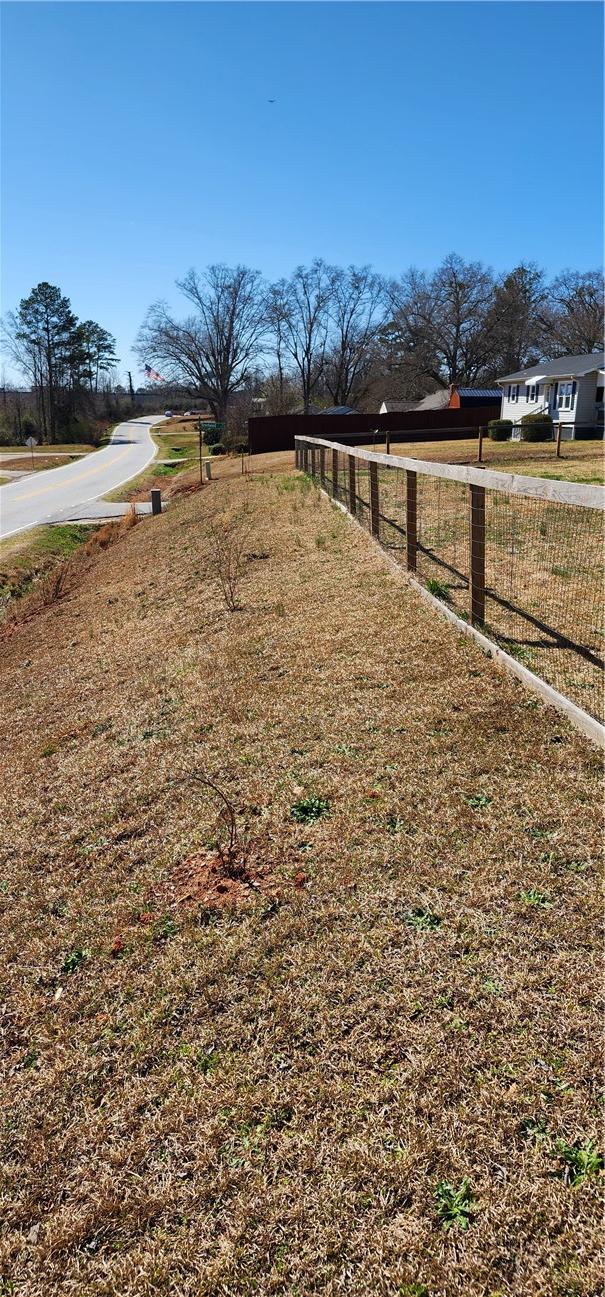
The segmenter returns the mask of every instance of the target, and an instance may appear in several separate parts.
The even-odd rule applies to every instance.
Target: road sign
[[[31,436],[26,439],[25,445],[29,448],[33,450],[33,447],[37,445],[37,439]]]

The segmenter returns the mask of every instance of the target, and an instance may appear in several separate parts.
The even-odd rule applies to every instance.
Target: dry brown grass
[[[251,479],[225,481],[181,501],[89,563],[80,583],[3,644],[1,738],[10,754],[0,791],[4,841],[0,862],[4,980],[3,1231],[0,1274],[18,1297],[244,1297],[330,1295],[451,1297],[595,1297],[601,1290],[598,1184],[592,1177],[571,1188],[556,1141],[589,1141],[599,1128],[599,759],[585,742],[437,618],[389,571],[366,537],[301,479]],[[215,797],[188,775],[203,768],[231,799],[255,878],[272,877],[240,906],[223,908],[204,892],[179,898],[179,887],[224,840]],[[210,573],[209,520],[246,502],[255,532],[240,612],[230,614]],[[443,1231],[436,1213],[435,1186],[470,1177],[476,1208],[470,1229]],[[320,819],[302,824],[291,808],[314,795],[329,803]]]
[[[6,470],[16,470],[25,473],[60,467],[73,462],[81,456],[77,453],[69,456],[48,454],[35,454],[33,458],[28,454],[5,459],[1,457],[0,462],[1,467]]]
[[[563,442],[561,457],[556,457],[556,443],[493,442],[486,436],[483,441],[482,464],[496,471],[506,471],[565,480],[603,484],[605,468],[603,438]],[[391,454],[430,461],[459,464],[473,464],[477,462],[478,441],[476,437],[462,440],[415,442],[394,442],[391,447]],[[364,448],[385,451],[385,443],[369,444]]]

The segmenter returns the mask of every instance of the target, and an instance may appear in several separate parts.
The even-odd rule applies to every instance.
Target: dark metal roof
[[[339,405],[320,410],[317,412],[323,415],[353,415],[357,413],[356,409],[343,405]]]
[[[564,378],[579,377],[597,370],[603,369],[605,365],[605,352],[601,351],[579,355],[565,355],[552,360],[547,360],[526,369],[506,375],[499,379],[498,383],[514,382],[534,378]]]
[[[461,387],[455,387],[454,390],[462,397],[471,397],[493,399],[501,399],[501,392],[499,388],[483,388]]]

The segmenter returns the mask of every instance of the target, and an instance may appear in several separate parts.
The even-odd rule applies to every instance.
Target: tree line
[[[14,363],[30,385],[35,405],[35,426],[44,441],[53,442],[71,431],[81,418],[92,413],[95,405],[94,399],[104,382],[108,380],[118,361],[115,351],[115,338],[104,328],[93,320],[79,321],[72,310],[70,300],[55,286],[43,281],[35,287],[28,296],[22,299],[16,312],[10,313],[4,323],[4,345]]]
[[[448,385],[484,385],[509,372],[558,355],[588,353],[603,345],[603,285],[600,271],[565,271],[550,280],[534,263],[522,264],[499,276],[479,261],[465,261],[453,252],[431,273],[411,267],[396,280],[377,274],[369,266],[341,268],[318,259],[271,285],[256,271],[244,266],[211,265],[201,272],[192,269],[176,284],[187,304],[187,313],[178,319],[162,301],[152,304],[139,331],[135,349],[140,359],[209,403],[216,420],[235,419],[244,406],[275,414],[331,404],[373,409],[383,398],[416,399]]]

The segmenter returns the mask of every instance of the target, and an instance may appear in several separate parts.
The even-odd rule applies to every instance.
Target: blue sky
[[[161,296],[178,308],[174,278],[213,261],[250,264],[274,279],[318,255],[341,264],[368,262],[393,275],[411,264],[431,268],[451,249],[501,270],[529,258],[553,273],[565,267],[588,269],[601,263],[602,9],[594,3],[238,3],[143,3],[5,3],[3,7],[2,310],[10,310],[42,278],[59,285],[81,318],[94,318],[116,335],[123,370],[134,364],[129,349],[148,304]]]

